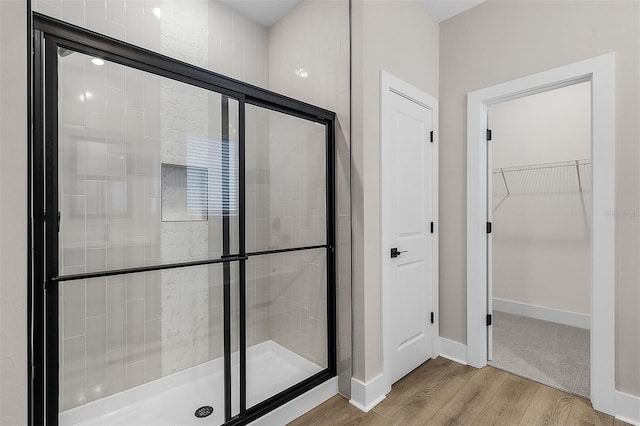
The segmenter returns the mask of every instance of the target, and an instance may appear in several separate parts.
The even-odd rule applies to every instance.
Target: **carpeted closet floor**
[[[494,311],[493,316],[493,358],[489,365],[582,397],[589,398],[590,394],[590,331],[585,329]]]

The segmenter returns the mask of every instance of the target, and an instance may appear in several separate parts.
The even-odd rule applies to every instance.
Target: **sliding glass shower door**
[[[333,195],[333,129],[335,114],[43,17],[36,19],[37,34],[35,137],[33,151],[34,283],[44,282],[44,289],[34,285],[34,394],[34,413],[46,424],[172,425],[176,424],[245,424],[335,375],[335,307]]]
[[[58,180],[57,199],[60,218],[58,238],[59,346],[59,397],[61,425],[90,421],[121,424],[180,424],[196,414],[211,416],[209,424],[220,424],[239,413],[239,368],[225,369],[225,362],[238,367],[231,354],[238,351],[239,217],[239,99],[61,47],[58,51],[58,127],[57,160]]]
[[[329,350],[327,344],[327,215],[326,128],[322,124],[252,105],[246,105],[247,250],[249,257],[247,264],[247,382],[247,405],[251,407],[328,368]]]

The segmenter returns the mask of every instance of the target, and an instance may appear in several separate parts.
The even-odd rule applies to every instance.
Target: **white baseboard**
[[[464,344],[440,337],[440,356],[459,363],[466,365],[467,363],[467,346]]]
[[[357,408],[364,412],[368,412],[380,402],[385,399],[385,395],[390,391],[390,387],[386,382],[382,373],[381,373],[366,383],[352,377],[351,382],[351,398],[349,402]]]
[[[493,310],[526,317],[572,326],[584,329],[590,329],[590,315],[578,313],[552,308],[512,301],[498,298],[493,298]]]
[[[628,394],[620,391],[616,391],[615,403],[616,407],[616,413],[615,418],[622,421],[638,426],[640,426],[640,397]]]
[[[261,417],[250,424],[267,426],[272,425],[282,425],[287,424],[297,418],[334,396],[338,393],[338,383],[337,376],[319,385],[305,393]]]

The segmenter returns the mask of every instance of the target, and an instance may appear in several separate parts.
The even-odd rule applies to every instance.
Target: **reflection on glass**
[[[324,125],[252,105],[246,105],[246,213],[246,236],[247,252],[326,244],[326,129]]]
[[[98,67],[90,56],[66,50],[59,57],[60,100],[59,105],[59,156],[61,232],[60,245],[60,274],[72,274],[221,257],[224,218],[228,218],[231,250],[237,250],[238,183],[238,101],[206,90],[106,61]]]
[[[247,406],[250,407],[327,368],[327,296],[326,249],[317,249],[251,257],[247,262],[247,301],[246,305],[247,323]]]

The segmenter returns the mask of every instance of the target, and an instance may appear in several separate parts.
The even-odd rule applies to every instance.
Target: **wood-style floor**
[[[462,365],[440,357],[428,361],[394,384],[391,391],[384,400],[367,413],[361,412],[339,394],[289,424],[296,426],[319,425],[491,425],[595,425],[619,426],[627,424],[608,415],[595,411],[587,400],[511,374],[491,367],[480,369]]]

